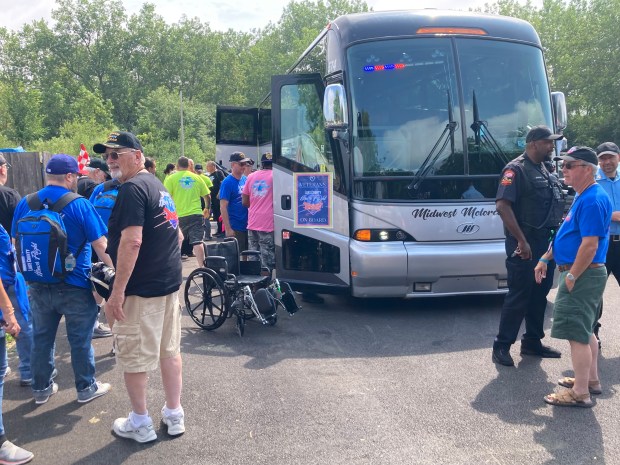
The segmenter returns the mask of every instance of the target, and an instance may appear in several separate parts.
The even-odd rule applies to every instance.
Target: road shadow
[[[551,458],[543,463],[550,464],[566,463],[585,464],[594,463],[605,464],[605,451],[601,426],[596,417],[597,410],[605,408],[605,402],[616,394],[614,386],[620,382],[620,358],[606,359],[602,356],[599,361],[601,380],[604,386],[602,395],[592,397],[595,403],[593,408],[554,407],[544,403],[543,396],[560,389],[554,380],[547,380],[547,372],[541,368],[541,359],[524,358],[515,368],[496,366],[497,376],[481,390],[472,405],[475,410],[497,416],[503,423],[526,426],[522,431],[532,431],[534,441],[544,447]],[[566,356],[559,362],[570,366],[570,356],[565,345]],[[565,370],[561,376],[574,376],[571,371]],[[524,438],[524,443],[528,443],[530,439]],[[538,393],[532,398],[532,392]]]
[[[497,330],[503,296],[469,296],[405,300],[401,299],[357,299],[341,296],[325,296],[325,303],[319,305],[302,303],[303,309],[291,317],[280,310],[277,326],[262,326],[257,320],[249,320],[243,337],[238,337],[234,319],[230,318],[216,331],[203,331],[184,313],[182,352],[215,356],[245,356],[249,358],[245,366],[250,369],[265,369],[285,359],[354,358],[402,356],[466,351],[487,348],[490,352]],[[551,315],[553,308],[548,308],[547,316]]]

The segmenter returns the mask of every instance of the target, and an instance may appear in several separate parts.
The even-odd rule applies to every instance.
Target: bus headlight
[[[364,242],[377,242],[400,241],[414,241],[416,240],[402,230],[392,229],[362,229],[354,231],[353,238],[356,240]]]

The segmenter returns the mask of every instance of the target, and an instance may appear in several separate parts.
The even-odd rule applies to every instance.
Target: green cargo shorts
[[[575,341],[585,344],[589,343],[598,314],[598,310],[607,280],[607,273],[606,266],[595,268],[589,268],[576,280],[573,290],[569,294],[564,280],[569,271],[561,272],[559,279],[559,285],[554,306],[553,321],[551,332],[551,337]]]

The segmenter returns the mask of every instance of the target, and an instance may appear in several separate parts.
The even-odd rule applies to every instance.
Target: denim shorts
[[[598,314],[598,310],[607,280],[607,271],[605,266],[595,268],[589,268],[576,280],[572,292],[568,292],[565,282],[567,271],[561,273],[559,279],[559,286],[554,305],[553,322],[551,332],[551,337],[579,342],[585,344],[589,343]]]
[[[181,322],[181,311],[178,299],[178,290],[165,296],[147,298],[136,296],[127,296],[123,308],[126,318],[122,321],[116,321],[112,329],[117,362],[125,372],[132,373],[152,371],[158,368],[160,359],[174,357],[180,353]]]

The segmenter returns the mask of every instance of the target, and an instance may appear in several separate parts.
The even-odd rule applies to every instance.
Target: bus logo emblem
[[[471,223],[466,223],[459,225],[457,228],[457,233],[465,235],[470,235],[475,233],[479,231],[480,228],[479,225]]]

